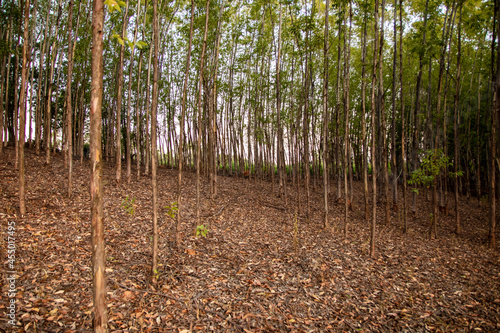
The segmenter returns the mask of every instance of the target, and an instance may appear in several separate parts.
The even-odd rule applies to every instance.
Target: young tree
[[[103,54],[104,6],[102,0],[93,0],[92,27],[92,73],[91,90],[90,113],[90,141],[91,163],[90,195],[91,197],[91,238],[93,274],[93,295],[94,315],[93,324],[95,333],[106,333],[108,329],[107,323],[108,321],[106,299],[106,287],[105,264],[106,259],[105,248],[103,218],[103,186],[102,182],[103,170],[101,139],[102,118],[101,114],[102,108],[103,78]]]

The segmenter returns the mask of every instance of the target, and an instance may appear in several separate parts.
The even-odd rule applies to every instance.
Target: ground
[[[439,214],[438,240],[428,238],[430,204],[421,193],[416,216],[409,215],[409,233],[402,233],[401,210],[393,213],[391,226],[383,223],[383,206],[378,211],[376,258],[369,257],[369,223],[362,218],[363,205],[362,182],[355,182],[353,211],[349,211],[350,228],[347,237],[343,236],[344,204],[331,201],[332,230],[324,230],[322,222],[322,189],[318,186],[311,196],[311,216],[296,215],[296,189],[288,187],[288,204],[271,192],[271,183],[231,177],[218,177],[218,197],[210,200],[208,180],[202,179],[202,223],[209,229],[206,237],[195,237],[196,219],[195,173],[185,173],[183,185],[181,240],[179,248],[175,247],[173,230],[174,220],[168,216],[168,207],[176,200],[177,170],[159,168],[159,258],[158,283],[151,286],[151,177],[143,175],[138,181],[134,169],[131,185],[115,183],[113,166],[106,163],[104,173],[104,200],[109,328],[111,332],[270,331],[317,332],[460,331],[500,331],[500,248],[489,249],[486,245],[488,229],[488,206],[473,199],[460,198],[460,208],[463,224],[463,234],[454,235],[454,209],[449,195],[450,215]],[[0,156],[0,215],[2,236],[0,246],[2,266],[7,268],[8,224],[15,222],[16,328],[7,323],[8,284],[4,273],[0,306],[0,331],[55,332],[92,332],[92,305],[89,184],[90,174],[88,161],[74,163],[74,196],[67,199],[67,171],[60,155],[54,155],[49,167],[30,149],[26,154],[27,215],[23,218],[18,217],[18,180],[14,165],[15,151],[9,147]],[[133,203],[133,210],[127,211],[124,202]]]

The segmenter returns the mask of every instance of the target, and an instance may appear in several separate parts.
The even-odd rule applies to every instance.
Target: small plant
[[[121,204],[122,206],[129,215],[133,215],[135,213],[135,209],[136,205],[135,202],[135,198],[129,199],[129,198],[127,195],[126,197],[122,202]]]
[[[432,186],[435,179],[441,172],[451,164],[448,157],[444,154],[442,149],[438,149],[434,150],[428,150],[425,154],[424,158],[422,159],[420,168],[412,172],[410,180],[408,180],[408,184],[414,186],[420,185],[428,188]],[[412,191],[418,194],[418,190],[415,186]],[[461,174],[461,170],[457,173],[459,177]]]
[[[198,225],[196,229],[196,237],[206,237],[208,233],[208,229],[203,225]]]
[[[173,219],[175,218],[175,215],[178,211],[178,205],[177,201],[174,201],[169,207],[168,205],[163,208],[167,209],[167,215]]]

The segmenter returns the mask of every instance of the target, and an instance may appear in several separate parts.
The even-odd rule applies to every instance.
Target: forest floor
[[[207,237],[196,238],[196,181],[195,174],[185,173],[183,179],[181,242],[179,249],[174,247],[174,223],[165,207],[176,201],[177,170],[159,168],[159,282],[154,286],[150,284],[151,242],[151,177],[143,176],[137,181],[134,170],[131,184],[127,186],[125,176],[121,185],[116,185],[112,165],[106,164],[104,171],[104,198],[108,316],[110,332],[180,332],[209,331],[378,332],[401,331],[411,332],[500,331],[500,248],[489,249],[486,245],[488,230],[488,205],[460,198],[460,213],[464,231],[458,236],[454,234],[454,209],[446,216],[440,212],[437,241],[428,238],[430,204],[421,193],[416,216],[409,215],[409,232],[404,235],[398,212],[393,212],[391,226],[383,223],[383,206],[379,205],[377,231],[376,258],[369,257],[369,223],[362,218],[363,205],[362,182],[355,182],[354,211],[350,211],[350,230],[347,237],[342,235],[344,204],[331,202],[332,230],[324,231],[322,221],[322,189],[318,186],[311,196],[311,217],[298,216],[295,229],[296,189],[288,188],[288,206],[271,191],[271,183],[231,177],[218,177],[218,197],[210,200],[208,181],[202,180],[202,221],[209,230]],[[18,178],[14,166],[14,150],[9,147],[0,156],[0,215],[2,236],[0,242],[2,267],[7,267],[7,222],[15,221],[16,271],[16,328],[7,323],[8,284],[3,273],[0,309],[0,331],[55,332],[92,332],[92,291],[90,234],[89,161],[74,162],[74,196],[67,199],[67,173],[61,155],[55,155],[50,166],[44,165],[44,159],[28,149],[26,156],[27,216],[18,218]],[[122,205],[127,196],[130,203],[135,198],[134,212],[130,215]]]

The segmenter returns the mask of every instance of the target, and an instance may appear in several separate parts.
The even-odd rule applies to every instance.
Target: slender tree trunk
[[[349,166],[350,154],[349,122],[350,108],[349,94],[350,86],[350,54],[351,32],[351,3],[349,0],[349,10],[350,24],[348,32],[348,36],[344,35],[344,115],[345,119],[344,124],[345,125],[344,132],[344,178],[345,200],[345,211],[344,236],[347,237],[348,231],[348,211],[351,205],[348,192],[348,171],[352,173]]]
[[[92,28],[92,75],[91,90],[90,113],[90,142],[91,164],[90,194],[91,196],[91,226],[93,278],[93,295],[94,315],[93,324],[95,333],[106,333],[108,329],[107,323],[108,321],[106,299],[106,287],[105,264],[106,260],[103,219],[103,186],[102,181],[103,171],[101,137],[101,120],[103,84],[103,60],[102,56],[103,46],[104,10],[103,0],[93,0]]]
[[[115,156],[116,164],[116,176],[115,178],[118,185],[121,181],[121,160],[122,154],[121,141],[122,137],[121,132],[121,116],[122,106],[123,84],[123,78],[124,56],[125,45],[123,43],[120,48],[120,51],[118,67],[117,90],[116,111],[116,158]],[[123,21],[121,38],[124,39],[126,36],[126,31],[128,22],[128,18],[129,0],[126,0],[126,6]]]
[[[25,165],[24,154],[25,132],[26,114],[27,86],[28,66],[29,20],[29,0],[24,0],[24,31],[23,38],[24,40],[22,52],[22,62],[21,83],[20,98],[19,96],[20,109],[19,113],[20,117],[19,142],[18,146],[19,152],[19,192],[20,214],[22,217],[26,214],[25,191]]]
[[[414,126],[413,139],[412,166],[413,170],[416,170],[418,166],[418,147],[420,139],[419,112],[420,114],[420,93],[422,77],[422,73],[424,53],[421,53],[419,57],[419,69],[417,77],[416,88],[415,108],[414,113],[414,121],[413,128]],[[428,17],[428,10],[429,0],[426,0],[425,10],[424,15],[423,38],[422,42],[424,51],[425,50],[426,42],[427,25]],[[413,196],[413,204],[412,209],[414,216],[416,213],[416,205],[417,195],[414,191]]]
[[[478,206],[481,206],[482,189],[481,186],[481,155],[480,157],[481,151],[481,142],[479,133],[480,129],[481,103],[481,76],[480,74],[478,85],[478,97],[476,113],[476,165],[477,163],[476,170],[476,174]]]
[[[370,256],[375,258],[375,243],[376,221],[377,196],[376,183],[377,174],[376,163],[376,121],[375,117],[376,105],[375,95],[377,79],[378,58],[377,54],[378,50],[378,20],[379,0],[375,0],[374,25],[374,41],[373,64],[372,78],[371,101],[371,118],[372,140],[371,155],[372,163],[372,184],[373,188],[372,203],[373,207],[371,228],[370,245]],[[384,92],[379,92],[379,94]]]
[[[496,230],[496,178],[497,164],[496,159],[497,141],[496,124],[498,120],[497,117],[500,111],[500,43],[497,44],[496,73],[493,96],[494,106],[491,116],[491,133],[490,144],[491,148],[490,173],[490,218],[489,241],[489,248],[495,248],[496,239],[495,234]],[[495,24],[494,29],[500,31],[500,0],[495,0],[495,16],[498,23],[498,28]],[[492,45],[494,45],[494,37],[493,41]]]
[[[461,231],[460,221],[459,202],[459,191],[458,182],[459,178],[458,175],[460,159],[459,156],[459,148],[458,125],[458,113],[460,93],[461,60],[461,32],[462,10],[462,4],[460,4],[458,35],[457,65],[457,73],[455,90],[454,103],[454,155],[455,189],[455,231],[458,235]]]
[[[149,129],[150,123],[150,110],[149,112],[150,104],[150,90],[151,68],[152,58],[153,52],[149,51],[148,68],[147,74],[146,93],[145,113],[146,115],[146,128]],[[150,131],[146,130],[145,133],[145,145],[144,143],[145,151],[145,175],[149,175],[149,169],[150,161],[152,161],[151,155],[151,151],[152,143],[150,147]],[[151,132],[152,135],[152,129]]]
[[[206,46],[208,29],[209,15],[209,10],[210,0],[207,0],[205,18],[205,27],[202,50],[200,62],[197,105],[198,111],[197,138],[196,165],[196,187],[197,203],[196,210],[197,224],[200,225],[200,209],[201,205],[200,194],[200,179],[201,157],[201,146],[202,124],[202,112],[201,103],[202,91],[203,75],[204,61]]]
[[[400,93],[401,115],[401,152],[403,164],[402,166],[403,180],[403,231],[405,234],[408,232],[407,209],[407,165],[406,142],[406,120],[404,98],[403,70],[403,30],[404,32],[402,16],[403,8],[403,0],[399,0],[399,19],[400,27],[399,50],[399,73]]]
[[[378,65],[379,73],[378,109],[381,117],[381,129],[380,129],[382,137],[382,159],[381,163],[384,180],[383,179],[384,189],[385,222],[389,226],[391,222],[390,210],[389,187],[388,164],[388,152],[387,137],[386,118],[384,94],[383,81],[383,58],[384,36],[385,12],[385,5],[386,1],[382,0],[381,17],[379,55]]]
[[[365,220],[369,221],[369,204],[368,181],[368,150],[366,128],[366,83],[365,79],[366,75],[366,52],[367,30],[367,12],[364,13],[363,26],[362,53],[362,70],[361,87],[361,91],[362,105],[361,103],[362,111],[361,121],[362,131],[362,138],[363,160],[363,180],[364,196]]]
[[[323,131],[322,135],[323,149],[323,175],[324,197],[324,228],[329,230],[330,226],[329,219],[328,212],[329,214],[328,199],[328,143],[327,139],[328,133],[328,82],[329,66],[328,51],[329,45],[328,41],[329,35],[329,0],[326,0],[325,17],[324,42],[324,63],[323,98]]]
[[[72,130],[72,101],[71,97],[73,65],[73,43],[76,43],[76,39],[74,42],[72,39],[72,30],[73,8],[73,0],[70,0],[68,6],[68,56],[67,82],[66,87],[66,120],[67,132],[66,136],[67,144],[66,148],[67,150],[67,157],[69,162],[68,169],[68,197],[71,198],[72,192],[73,153]]]
[[[187,54],[185,76],[183,90],[182,107],[181,111],[180,128],[180,135],[178,149],[178,189],[177,204],[178,210],[177,214],[176,231],[175,230],[176,238],[176,244],[177,248],[180,248],[181,243],[180,234],[181,214],[182,210],[181,201],[182,179],[182,173],[184,154],[183,150],[184,138],[184,127],[186,108],[187,93],[188,85],[190,62],[191,58],[192,38],[193,34],[194,12],[194,0],[191,0],[191,14],[190,29],[189,42]]]
[[[134,34],[134,46],[130,53],[128,84],[127,105],[127,114],[126,137],[126,157],[127,179],[127,183],[130,184],[131,180],[131,113],[130,108],[131,102],[132,80],[132,75],[135,45],[136,42],[140,16],[140,1],[137,2],[136,14],[137,16],[135,29]]]
[[[286,184],[286,180],[284,176],[284,167],[283,135],[283,131],[281,121],[281,110],[280,71],[281,51],[282,47],[281,42],[282,16],[282,11],[280,3],[279,10],[279,21],[278,44],[278,51],[276,63],[276,94],[277,102],[276,106],[277,110],[277,125],[278,129],[277,148],[277,155],[279,182],[279,197],[284,196],[286,201],[285,190]]]
[[[52,46],[49,50],[51,52],[52,56],[50,69],[50,73],[48,77],[47,95],[47,99],[45,121],[45,137],[46,159],[46,164],[50,164],[50,152],[51,144],[50,146],[51,122],[51,112],[52,92],[54,72],[55,65],[58,54],[57,42],[57,38],[54,39]],[[59,0],[58,5],[58,13],[56,21],[55,36],[58,37],[58,33],[60,18],[62,10],[61,5],[62,0]]]
[[[396,143],[396,115],[397,75],[397,1],[399,0],[394,0],[393,25],[394,30],[393,53],[393,72],[392,95],[392,113],[391,136],[391,158],[392,156],[391,165],[392,180],[393,196],[393,210],[398,211],[398,195],[397,180],[398,170],[397,166]]]
[[[158,245],[157,206],[157,124],[158,92],[158,64],[159,42],[158,29],[159,31],[158,14],[158,0],[153,0],[153,44],[154,49],[153,64],[153,86],[152,97],[151,120],[151,154],[152,188],[153,221],[153,231],[152,254],[152,267],[151,269],[152,283],[156,285],[158,272],[157,269]]]

